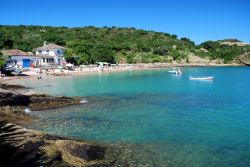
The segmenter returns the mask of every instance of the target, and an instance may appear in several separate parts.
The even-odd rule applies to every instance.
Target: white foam
[[[26,114],[30,114],[32,112],[29,108],[25,108],[24,111]]]
[[[83,104],[89,102],[85,99],[83,99],[79,102]]]

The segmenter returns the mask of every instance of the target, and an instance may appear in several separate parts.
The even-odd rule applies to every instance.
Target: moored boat
[[[212,80],[215,78],[211,76],[203,77],[197,77],[189,76],[189,80]]]
[[[168,73],[172,74],[181,75],[182,73],[182,71],[178,68],[174,68],[173,70],[169,70]]]
[[[176,70],[169,70],[168,73],[175,74],[176,74]]]

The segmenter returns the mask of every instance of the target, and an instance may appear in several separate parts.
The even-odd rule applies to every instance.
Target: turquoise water
[[[22,80],[17,82],[39,91],[45,92],[54,95],[79,96],[85,97],[88,102],[80,106],[69,107],[48,112],[38,112],[34,113],[40,120],[29,127],[55,134],[76,138],[100,142],[111,143],[123,143],[132,145],[129,159],[134,162],[134,166],[146,165],[151,166],[238,166],[242,167],[250,166],[250,68],[246,67],[191,67],[189,68],[183,68],[183,75],[179,77],[166,72],[170,69],[125,72],[109,74],[99,74],[84,76],[72,76],[53,79],[48,78],[43,80]],[[213,76],[216,78],[212,81],[192,81],[187,79],[189,75],[194,76]]]

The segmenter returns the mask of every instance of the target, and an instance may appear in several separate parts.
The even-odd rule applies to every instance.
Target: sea
[[[168,73],[169,68],[135,71],[130,71],[111,73],[99,73],[88,75],[83,75],[59,77],[45,77],[41,80],[32,79],[16,80],[15,83],[23,85],[39,92],[60,96],[81,97],[83,101],[82,105],[62,108],[45,111],[31,112],[39,120],[27,127],[56,135],[108,144],[127,145],[130,150],[125,154],[130,166],[183,167],[250,167],[250,67],[182,67],[182,76]],[[213,76],[214,80],[189,80],[189,76],[203,77],[208,76]]]

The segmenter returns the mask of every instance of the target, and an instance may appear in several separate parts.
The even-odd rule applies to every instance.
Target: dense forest
[[[66,47],[65,56],[67,60],[76,64],[92,64],[98,61],[104,61],[112,63],[144,63],[161,62],[184,61],[189,62],[189,56],[193,55],[212,60],[216,59],[220,59],[227,63],[232,62],[234,58],[246,52],[250,51],[250,46],[248,45],[241,46],[224,44],[223,42],[241,42],[235,39],[231,39],[218,41],[208,41],[201,44],[197,45],[187,37],[183,37],[179,38],[175,35],[165,33],[150,31],[140,30],[133,28],[129,28],[107,27],[99,28],[91,26],[88,27],[76,28],[39,26],[26,26],[22,25],[18,26],[8,26],[0,25],[0,50],[5,49],[11,49],[15,48],[25,51],[33,51],[33,49],[43,45],[44,40],[48,43],[53,43]]]

